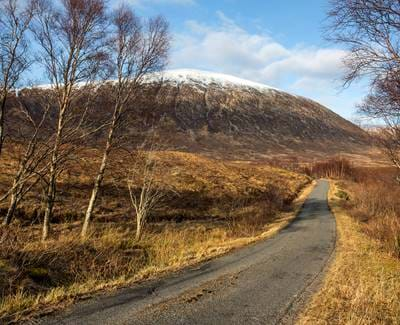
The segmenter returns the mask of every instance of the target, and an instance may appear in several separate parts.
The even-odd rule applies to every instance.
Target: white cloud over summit
[[[172,67],[188,67],[208,69],[231,74],[261,82],[268,83],[274,86],[281,86],[291,79],[295,84],[298,78],[329,79],[339,79],[343,69],[342,60],[346,52],[340,49],[297,46],[293,48],[288,48],[276,41],[267,34],[257,33],[251,33],[242,28],[221,12],[217,12],[219,22],[215,27],[191,20],[186,22],[187,32],[175,36],[176,43],[172,58]]]

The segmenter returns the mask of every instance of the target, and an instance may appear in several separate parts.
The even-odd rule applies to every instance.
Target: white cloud
[[[264,78],[272,80],[276,79],[287,74],[293,74],[302,78],[311,77],[325,79],[333,79],[339,77],[343,72],[343,67],[342,60],[346,54],[346,51],[335,49],[315,49],[313,48],[309,49],[297,49],[291,50],[289,55],[281,60],[278,60],[266,66],[265,67],[262,72]]]
[[[251,33],[242,28],[234,21],[221,12],[217,12],[218,20],[217,25],[211,26],[193,20],[186,22],[187,31],[175,36],[176,43],[171,60],[172,66],[178,68],[196,68],[205,69],[232,74],[278,87],[289,88],[298,88],[301,84],[301,80],[310,79],[317,82],[321,80],[332,82],[339,79],[343,70],[342,58],[347,54],[341,49],[308,47],[299,45],[289,48],[274,40],[270,35],[261,33]]]

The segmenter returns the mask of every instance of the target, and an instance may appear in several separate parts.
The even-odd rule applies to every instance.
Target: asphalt
[[[310,296],[318,287],[334,250],[336,233],[335,220],[328,207],[327,196],[329,185],[328,181],[320,180],[306,201],[298,217],[289,225],[272,238],[246,247],[193,268],[189,268],[162,279],[119,290],[115,293],[97,297],[77,304],[57,315],[36,321],[41,324],[110,324],[114,325],[123,324],[273,324],[292,323]]]

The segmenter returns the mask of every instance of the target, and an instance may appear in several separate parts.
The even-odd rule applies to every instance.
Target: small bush
[[[339,190],[336,194],[337,197],[343,200],[349,201],[350,199],[350,197],[347,192],[343,191],[344,190]]]

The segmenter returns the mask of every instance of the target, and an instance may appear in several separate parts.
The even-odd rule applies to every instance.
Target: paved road
[[[121,290],[116,293],[80,303],[59,315],[40,321],[44,324],[171,324],[271,324],[291,323],[299,310],[320,281],[325,267],[334,249],[335,241],[335,221],[327,205],[327,193],[329,186],[328,181],[319,181],[310,195],[297,219],[273,238],[244,248],[227,255],[208,262],[196,268],[188,269],[161,280]]]

